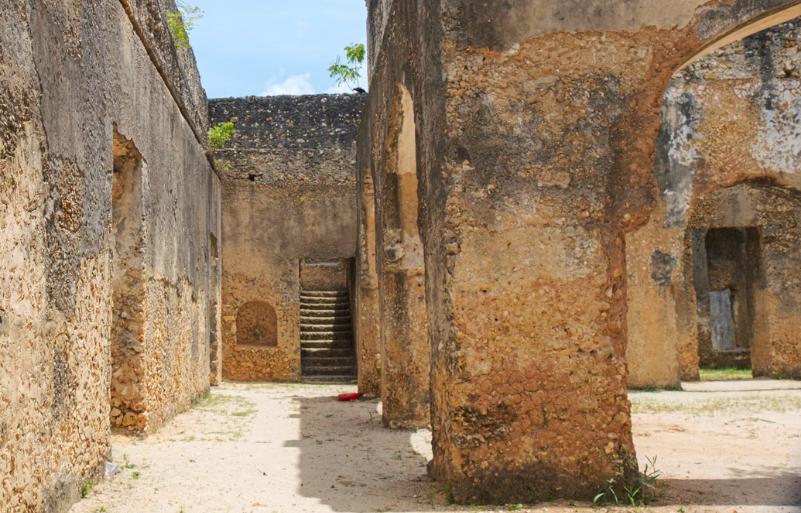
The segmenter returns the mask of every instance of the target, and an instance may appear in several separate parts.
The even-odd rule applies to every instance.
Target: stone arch
[[[736,14],[729,23],[734,26],[727,28],[725,21],[721,23],[721,27],[712,32],[713,36],[705,43],[688,59],[677,69],[679,71],[725,47],[765,30],[792,20],[801,16],[801,3],[794,1],[780,1],[776,2],[764,2],[765,6],[752,7],[755,11],[750,18],[746,16],[745,21],[739,23]],[[735,3],[730,12],[734,13],[738,11],[737,3]],[[771,4],[776,4],[772,9]]]
[[[252,301],[242,304],[237,311],[236,324],[237,345],[263,347],[274,347],[278,346],[277,321],[276,312],[272,305],[263,301]]]
[[[380,189],[379,228],[377,259],[379,269],[382,354],[382,393],[384,422],[391,427],[410,428],[425,426],[429,421],[429,359],[428,328],[425,298],[425,273],[422,242],[419,229],[417,130],[414,101],[406,84],[398,83],[392,100],[384,159],[385,171]]]
[[[631,432],[631,411],[627,399],[627,286],[628,249],[636,243],[647,249],[638,263],[644,279],[671,286],[668,279],[678,276],[673,254],[653,251],[655,241],[673,242],[655,220],[659,216],[653,167],[663,94],[672,74],[696,54],[735,29],[799,1],[759,0],[614,1],[500,0],[482,3],[480,9],[463,0],[451,9],[442,68],[425,82],[435,88],[441,71],[447,79],[442,139],[431,142],[435,155],[425,198],[445,208],[425,210],[426,240],[447,241],[447,250],[426,253],[430,285],[443,300],[429,303],[429,316],[438,321],[432,330],[434,472],[448,482],[457,502],[530,501],[557,496],[588,497],[608,478],[636,476],[637,464]],[[670,379],[677,380],[679,364],[674,350]],[[594,436],[600,423],[608,436]],[[664,304],[666,315],[676,305]]]
[[[801,178],[787,171],[801,165],[801,158],[790,156],[793,152],[781,146],[781,141],[793,140],[792,123],[801,108],[801,102],[781,99],[794,94],[782,83],[783,69],[770,70],[772,66],[780,66],[785,49],[781,41],[800,32],[801,22],[794,21],[752,36],[685,65],[675,74],[665,92],[661,126],[657,141],[655,171],[658,193],[646,224],[626,234],[627,280],[627,357],[630,385],[634,387],[675,387],[683,380],[693,380],[699,377],[698,339],[708,337],[707,324],[696,322],[695,305],[704,310],[706,298],[696,296],[692,271],[697,268],[690,255],[702,247],[705,230],[701,223],[693,221],[705,197],[738,184],[768,182],[787,189],[801,188]],[[757,93],[744,95],[739,92],[746,89]],[[658,280],[660,260],[663,276]]]

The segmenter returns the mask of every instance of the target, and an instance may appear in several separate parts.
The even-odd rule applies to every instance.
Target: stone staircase
[[[353,337],[349,298],[348,291],[319,291],[301,290],[300,323],[302,378],[305,383],[354,383],[356,379],[356,358]]]

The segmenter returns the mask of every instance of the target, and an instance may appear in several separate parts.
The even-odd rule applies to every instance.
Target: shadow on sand
[[[665,498],[659,502],[666,505],[681,504],[712,506],[801,506],[801,475],[787,473],[777,470],[776,474],[762,477],[719,479],[665,479],[662,483],[665,488]]]
[[[383,428],[377,400],[341,404],[332,397],[295,397],[300,406],[301,439],[285,445],[300,448],[300,495],[316,499],[336,512],[424,512],[450,510],[443,502],[442,493],[437,493],[439,486],[427,476],[426,466],[430,453],[430,434],[425,432],[393,431]],[[743,506],[801,506],[801,477],[778,468],[768,468],[760,475],[729,479],[662,479],[664,493],[658,505]]]
[[[427,475],[426,466],[430,453],[430,435],[426,432],[392,431],[383,427],[377,401],[338,402],[334,397],[297,397],[300,408],[301,439],[286,444],[300,448],[300,495],[315,498],[336,511],[348,512],[405,511],[434,511],[431,496],[436,486]]]

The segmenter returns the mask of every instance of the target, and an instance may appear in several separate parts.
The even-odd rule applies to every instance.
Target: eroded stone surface
[[[211,233],[218,236],[218,184],[206,158],[203,139],[198,140],[182,110],[198,121],[206,118],[205,102],[177,104],[120,2],[92,2],[10,1],[0,11],[0,211],[2,265],[0,269],[0,497],[0,511],[63,511],[79,496],[82,483],[98,476],[108,455],[111,423],[144,432],[151,432],[209,388],[207,242]],[[112,177],[115,130],[135,145],[149,171],[141,183],[141,224],[149,236],[136,250],[145,258],[139,272],[125,276],[139,284],[128,298],[143,307],[138,318],[137,365],[117,365],[113,379],[111,341],[114,302],[124,299],[114,293],[115,229],[112,213]],[[202,96],[199,83],[188,84],[196,74],[192,52],[178,50],[189,89]],[[124,409],[109,403],[112,389],[117,398],[126,397]],[[150,10],[158,24],[164,9],[153,2]]]
[[[301,378],[300,323],[300,266],[304,259],[323,261],[354,258],[356,250],[356,206],[355,138],[364,100],[362,94],[347,95],[289,96],[213,100],[210,104],[212,124],[232,120],[238,130],[225,149],[217,152],[217,160],[223,172],[223,281],[222,312],[223,376],[239,381],[297,381]],[[277,341],[274,347],[237,344],[236,319],[241,306],[252,301],[264,301],[275,309],[277,317]]]
[[[709,364],[729,366],[738,364],[732,355],[713,355],[709,335],[706,275],[697,278],[694,263],[706,258],[697,254],[704,246],[703,239],[709,229],[721,227],[759,228],[763,247],[775,245],[773,233],[781,232],[781,245],[794,248],[797,230],[787,213],[776,212],[764,202],[782,204],[780,197],[793,196],[799,187],[797,143],[801,140],[796,132],[798,115],[799,75],[796,65],[799,53],[799,23],[786,23],[727,47],[695,63],[674,76],[666,92],[656,165],[659,209],[653,213],[647,225],[627,238],[629,329],[627,356],[632,386],[677,386],[679,379],[697,379],[702,358]],[[648,278],[649,269],[643,264],[653,251],[660,251],[679,262],[669,282],[660,283]],[[774,365],[758,343],[755,365],[766,375],[793,374],[801,362],[789,363],[795,357],[777,355],[773,374],[766,370]],[[766,321],[775,337],[793,337],[782,331],[790,326],[784,321]],[[790,265],[794,258],[789,250],[782,261],[772,261],[771,268]],[[790,289],[798,279],[788,268],[781,272]],[[794,293],[785,290],[788,300],[783,308],[793,312]],[[727,189],[740,183],[739,192]],[[680,364],[674,364],[677,351]]]
[[[369,40],[380,41],[380,55],[373,60],[367,131],[369,148],[362,153],[372,170],[377,198],[391,178],[393,104],[399,83],[408,88],[414,101],[417,127],[421,240],[424,244],[428,318],[432,353],[433,474],[450,483],[457,500],[488,502],[589,496],[609,477],[630,478],[636,469],[626,394],[627,243],[661,211],[654,163],[661,116],[660,104],[672,74],[687,61],[733,29],[796,2],[764,1],[615,2],[602,0],[578,3],[538,0],[472,3],[444,0],[440,2],[370,3],[376,18],[389,19]],[[651,243],[662,239],[644,233],[640,243],[644,255],[633,264],[645,269],[643,280],[663,284],[681,273],[681,255]],[[377,218],[391,214],[393,205],[377,201]],[[677,383],[678,359],[674,350],[671,379]]]

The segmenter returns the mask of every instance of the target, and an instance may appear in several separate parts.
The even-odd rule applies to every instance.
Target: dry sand
[[[177,417],[158,433],[143,441],[114,436],[112,457],[121,470],[112,480],[99,483],[86,498],[72,508],[70,513],[267,513],[489,511],[529,511],[556,513],[617,510],[561,503],[520,509],[517,505],[494,509],[448,506],[440,489],[426,477],[426,462],[431,456],[429,431],[395,432],[382,428],[379,402],[338,403],[333,395],[354,390],[350,387],[294,385],[223,385],[192,410]],[[657,505],[620,511],[672,513],[756,513],[801,512],[801,382],[746,381],[688,384],[685,392],[632,393],[635,441],[641,462],[656,455],[663,493]]]

